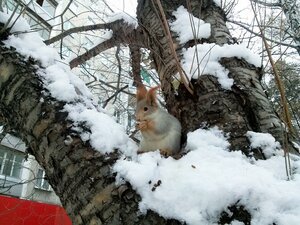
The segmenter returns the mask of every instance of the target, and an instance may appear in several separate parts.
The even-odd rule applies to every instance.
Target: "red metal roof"
[[[5,196],[0,195],[0,225],[72,225],[71,221],[67,215],[64,209],[60,206],[48,204],[26,200]]]

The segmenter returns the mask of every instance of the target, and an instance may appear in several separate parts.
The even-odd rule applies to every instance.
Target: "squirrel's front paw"
[[[140,131],[146,130],[148,126],[148,122],[146,121],[139,121],[137,124],[137,129],[142,130]]]
[[[160,154],[165,157],[167,157],[172,155],[172,151],[169,149],[160,149]]]

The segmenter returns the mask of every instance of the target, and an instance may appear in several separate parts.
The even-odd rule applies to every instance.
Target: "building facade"
[[[3,138],[0,143],[0,194],[30,200],[47,203],[53,204],[60,205],[60,201],[51,187],[47,181],[45,173],[41,166],[37,162],[32,155],[26,154],[26,147],[24,143],[18,138],[10,134],[6,134]]]

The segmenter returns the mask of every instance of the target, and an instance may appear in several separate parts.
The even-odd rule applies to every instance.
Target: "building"
[[[19,198],[31,200],[35,201],[60,205],[59,199],[45,178],[45,173],[43,169],[39,165],[33,156],[27,154],[25,144],[18,138],[10,134],[6,134],[0,143],[0,194],[5,195],[13,196]]]

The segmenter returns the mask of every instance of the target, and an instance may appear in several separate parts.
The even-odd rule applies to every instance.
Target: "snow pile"
[[[173,218],[185,222],[189,225],[196,225],[203,224],[208,225],[217,223],[220,215],[223,211],[228,211],[227,207],[235,204],[243,206],[250,212],[252,219],[252,224],[259,225],[267,225],[275,223],[279,225],[300,225],[300,162],[298,157],[293,163],[295,172],[293,181],[286,181],[284,158],[278,155],[274,156],[267,160],[255,161],[244,156],[240,151],[232,152],[228,151],[229,144],[222,132],[215,128],[208,130],[200,129],[188,134],[188,142],[187,147],[190,151],[178,161],[172,158],[162,158],[158,152],[151,152],[138,155],[136,159],[131,161],[126,159],[118,161],[113,168],[118,174],[118,182],[128,181],[142,197],[139,207],[140,211],[145,214],[147,210],[152,210],[167,218]],[[236,220],[233,224],[240,224]]]
[[[253,53],[248,49],[245,46],[236,44],[232,45],[224,44],[223,46],[219,46],[215,44],[206,43],[194,46],[183,51],[183,68],[190,79],[192,78],[196,79],[202,75],[212,75],[216,77],[221,85],[224,89],[230,89],[233,83],[233,79],[228,77],[229,71],[220,64],[220,60],[225,57],[233,57],[242,58],[257,67],[260,67],[261,63],[259,56]]]
[[[196,79],[202,75],[211,75],[216,76],[223,89],[230,89],[233,84],[233,79],[228,77],[229,71],[218,62],[225,57],[233,57],[242,58],[257,67],[261,67],[261,61],[259,56],[253,53],[243,45],[236,44],[232,45],[224,44],[222,47],[215,44],[203,43],[205,44],[199,44],[183,51],[183,57],[182,61],[183,67],[189,79]],[[176,20],[170,23],[171,29],[178,34],[179,43],[182,44],[194,39],[209,38],[211,34],[211,25],[202,20],[197,18],[192,15],[182,6],[172,13],[176,18]]]
[[[123,128],[120,124],[117,124],[113,118],[105,113],[95,110],[95,108],[87,108],[85,104],[79,103],[74,104],[69,104],[65,105],[65,110],[69,113],[68,118],[74,121],[74,129],[80,132],[83,141],[90,141],[90,144],[97,150],[103,153],[110,152],[116,149],[118,149],[126,155],[132,156],[132,155],[136,154],[137,147],[133,141],[129,139]],[[90,130],[90,132],[84,131],[79,125],[83,122]]]
[[[271,134],[267,133],[260,133],[249,131],[247,133],[247,137],[248,137],[251,143],[251,148],[259,148],[262,150],[265,157],[269,158],[277,153],[280,148],[281,148],[280,143],[275,140],[275,139]]]
[[[176,18],[176,20],[170,23],[171,29],[171,30],[175,32],[179,35],[178,39],[180,44],[184,44],[190,40],[198,39],[207,38],[211,35],[211,25],[198,18],[195,17],[191,14],[182,6],[180,6],[177,10],[173,12],[173,14]]]
[[[44,69],[39,69],[37,73],[42,78],[44,86],[50,93],[52,97],[67,103],[64,108],[64,111],[68,112],[68,117],[73,123],[73,129],[80,133],[82,140],[89,141],[94,148],[102,153],[109,153],[118,148],[123,153],[132,155],[136,152],[137,147],[133,142],[126,134],[124,129],[121,125],[116,123],[114,119],[109,116],[103,109],[97,107],[92,95],[82,80],[72,73],[67,63],[60,60],[58,53],[51,47],[45,45],[43,41],[37,33],[24,33],[16,35],[10,35],[6,41],[4,42],[7,47],[15,47],[19,53],[26,57],[32,57],[40,61]],[[26,21],[22,20],[18,20],[15,25],[17,27],[23,27],[28,28]],[[9,17],[1,12],[0,17],[0,21],[4,21]],[[82,123],[90,131],[84,131],[81,127]]]

